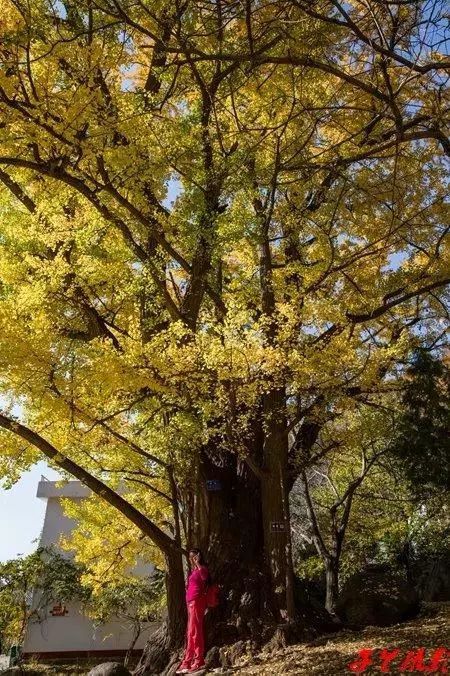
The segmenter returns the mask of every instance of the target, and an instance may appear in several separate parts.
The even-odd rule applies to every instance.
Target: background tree
[[[87,592],[82,586],[80,579],[82,569],[51,548],[39,548],[32,554],[0,564],[0,634],[2,638],[3,653],[7,651],[11,645],[22,645],[28,622],[39,622],[43,620],[48,607],[55,603],[62,603],[77,599],[82,600],[87,598]],[[33,592],[39,592],[33,596]]]
[[[117,580],[112,584],[103,582],[92,586],[89,599],[85,606],[85,610],[97,625],[105,624],[112,620],[121,622],[130,628],[132,633],[129,647],[123,663],[128,665],[137,641],[142,634],[148,622],[160,622],[163,614],[164,594],[164,577],[159,570],[150,580],[146,579],[128,577]]]
[[[325,604],[330,613],[335,614],[342,582],[353,573],[361,571],[370,563],[378,562],[403,571],[410,585],[419,586],[428,559],[444,560],[448,552],[448,499],[445,491],[417,490],[416,483],[409,480],[410,465],[404,465],[396,450],[398,429],[402,433],[405,417],[410,414],[405,404],[412,389],[410,376],[407,372],[396,384],[397,390],[350,411],[336,411],[332,420],[323,429],[314,449],[321,457],[320,462],[310,465],[306,462],[301,479],[295,486],[291,495],[293,513],[294,547],[297,570],[302,577],[319,579],[323,572],[325,584]],[[421,397],[421,414],[425,417],[434,415],[434,401]],[[429,432],[436,437],[440,429],[430,425]],[[438,363],[430,357],[425,356],[427,363]],[[311,552],[311,544],[316,551],[316,557]]]
[[[433,489],[439,492],[447,489],[450,484],[450,439],[448,433],[450,426],[450,374],[446,362],[419,349],[414,355],[408,371],[408,380],[402,399],[403,413],[398,421],[392,453],[398,457],[405,471],[414,493],[418,499],[427,497]]]
[[[63,501],[65,513],[78,524],[70,535],[61,539],[60,546],[71,554],[82,571],[81,583],[88,593],[83,609],[98,625],[119,620],[128,626],[132,636],[124,664],[129,662],[136,642],[144,631],[148,631],[147,622],[162,623],[165,615],[166,600],[164,588],[164,573],[161,568],[164,564],[164,558],[157,548],[153,547],[138,529],[131,526],[127,521],[116,514],[114,509],[104,505],[99,510],[99,501],[95,494],[90,498],[79,502],[68,499]],[[144,576],[135,569],[150,561],[155,567],[151,573]]]
[[[335,618],[339,592],[341,562],[347,545],[346,540],[347,532],[354,518],[354,510],[357,506],[360,491],[371,485],[378,485],[389,480],[384,460],[389,450],[389,440],[392,433],[392,417],[385,410],[373,409],[363,406],[351,412],[337,413],[332,425],[322,430],[322,435],[327,437],[325,442],[332,448],[317,466],[303,468],[301,475],[301,487],[297,488],[296,495],[298,528],[305,530],[304,536],[313,543],[325,571],[326,589],[325,607]],[[397,499],[401,501],[401,495],[396,495]]]
[[[125,573],[123,566],[117,566],[117,555],[98,579],[95,566],[88,567],[84,564],[61,554],[51,547],[40,547],[30,555],[9,561],[0,565],[0,634],[5,653],[13,645],[22,645],[27,627],[31,623],[41,623],[46,618],[49,607],[56,603],[61,604],[80,601],[83,611],[93,619],[95,624],[106,624],[112,620],[125,623],[131,630],[132,636],[125,660],[127,665],[137,641],[147,623],[161,620],[164,601],[164,575],[157,569],[150,579],[131,576],[128,568]],[[103,556],[104,562],[109,557]]]

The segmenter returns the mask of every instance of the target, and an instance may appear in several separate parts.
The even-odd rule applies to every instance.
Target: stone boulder
[[[121,664],[116,662],[107,662],[96,666],[88,672],[88,676],[131,676],[131,675],[127,668]]]
[[[413,571],[413,575],[419,596],[423,601],[429,601],[446,602],[450,601],[450,552],[435,558],[416,561]]]
[[[339,600],[337,609],[339,617],[347,624],[354,627],[377,626],[387,626],[401,622],[413,617],[419,612],[419,597],[413,586],[409,584],[404,576],[384,567],[372,565],[367,567],[364,571],[351,576],[344,585]]]
[[[302,627],[302,635],[297,636],[297,641],[303,639],[311,639],[324,633],[336,631],[336,625],[333,618],[327,611],[324,606],[325,592],[325,580],[307,580],[294,577],[294,597],[299,621]]]
[[[221,667],[220,656],[220,650],[218,646],[213,646],[207,653],[205,657],[205,662],[207,669],[212,670]]]
[[[239,664],[244,660],[253,657],[256,651],[255,645],[249,640],[245,641],[241,640],[233,644],[221,647],[219,651],[220,657],[220,662],[223,668],[234,667]]]

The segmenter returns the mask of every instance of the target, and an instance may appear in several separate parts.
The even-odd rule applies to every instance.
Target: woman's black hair
[[[205,559],[201,550],[197,548],[190,548],[188,553],[192,553],[199,556],[199,564],[202,565],[206,565],[206,563]]]
[[[192,553],[199,556],[199,564],[204,566],[208,566],[202,552],[199,548],[190,548],[188,551],[189,554]],[[209,586],[212,584],[212,578],[210,573],[208,570],[208,576],[206,581],[206,585]]]

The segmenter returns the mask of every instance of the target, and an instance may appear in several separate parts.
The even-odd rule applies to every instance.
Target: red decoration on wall
[[[51,615],[55,617],[61,616],[62,617],[68,614],[68,611],[65,605],[60,604],[58,605],[53,606],[53,608],[50,612]]]

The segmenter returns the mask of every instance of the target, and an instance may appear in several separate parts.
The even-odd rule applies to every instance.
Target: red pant
[[[206,606],[206,598],[203,596],[187,603],[188,613],[187,640],[186,648],[183,662],[188,664],[203,665],[204,661],[204,632],[203,623]]]

